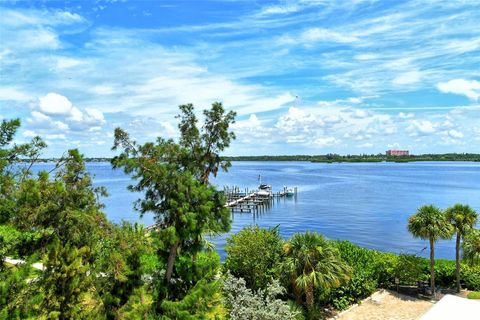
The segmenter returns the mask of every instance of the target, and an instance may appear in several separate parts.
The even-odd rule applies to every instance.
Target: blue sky
[[[48,142],[47,156],[59,156],[68,148],[77,147],[88,156],[110,156],[113,129],[120,125],[140,141],[152,140],[158,136],[176,138],[175,115],[179,104],[192,102],[200,110],[207,107],[214,101],[222,101],[226,108],[237,111],[238,115],[234,128],[237,138],[227,155],[358,153],[379,153],[391,148],[405,148],[415,153],[480,152],[480,3],[476,1],[430,1],[319,0],[265,1],[234,0],[188,1],[0,1],[0,118],[21,117],[23,124],[16,141],[23,142],[38,134]]]

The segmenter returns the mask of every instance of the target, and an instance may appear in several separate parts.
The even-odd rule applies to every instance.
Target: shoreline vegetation
[[[395,162],[399,163],[429,161],[433,162],[454,161],[459,161],[480,162],[480,154],[474,153],[447,153],[443,154],[426,154],[403,156],[388,156],[384,154],[372,154],[350,155],[329,154],[321,155],[272,155],[250,156],[233,156],[223,157],[223,160],[232,161],[307,161],[316,163],[342,163],[346,162],[353,163],[384,162]],[[111,162],[112,158],[104,157],[86,157],[84,162]],[[60,159],[54,158],[47,158],[43,159],[38,159],[37,162],[56,162]],[[18,162],[30,162],[30,159],[22,159]]]

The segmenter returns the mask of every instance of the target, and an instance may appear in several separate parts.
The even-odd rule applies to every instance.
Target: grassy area
[[[468,292],[467,298],[470,299],[480,299],[480,292],[478,291],[474,291],[469,293]]]

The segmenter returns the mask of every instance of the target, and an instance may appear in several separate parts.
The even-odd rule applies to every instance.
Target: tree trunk
[[[434,244],[434,240],[432,239],[430,239],[430,277],[431,275],[430,283],[433,296],[435,297],[435,269],[434,271],[435,263]]]
[[[309,283],[306,289],[306,301],[308,310],[312,310],[314,303],[314,288],[312,283]]]
[[[192,255],[192,272],[194,281],[196,281],[198,280],[196,276],[197,274],[197,258],[198,252],[196,251],[194,251]]]
[[[460,234],[457,229],[456,248],[456,288],[457,292],[460,292],[461,288],[460,281],[460,250],[461,234]]]
[[[180,241],[178,241],[174,243],[170,249],[170,250],[167,262],[167,268],[165,278],[166,285],[168,286],[170,285],[171,277],[173,272],[173,268],[175,260],[177,253],[178,248],[180,244]]]
[[[295,279],[292,280],[292,285],[295,298],[296,302],[298,305],[302,305],[302,294],[300,289],[297,285]]]

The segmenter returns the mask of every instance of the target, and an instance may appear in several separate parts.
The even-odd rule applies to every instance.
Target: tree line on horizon
[[[423,154],[404,156],[389,156],[380,153],[378,154],[349,154],[345,155],[335,154],[313,155],[270,155],[248,156],[221,156],[222,161],[302,161],[328,163],[343,162],[405,162],[428,161],[471,161],[476,162],[480,161],[480,154],[474,153],[453,153],[431,154]],[[105,157],[84,157],[85,162],[111,162],[113,158]],[[38,158],[36,162],[57,162],[60,158]],[[32,160],[28,158],[19,158],[17,162],[29,162]]]
[[[273,155],[251,156],[238,156],[224,157],[231,161],[303,161],[327,163],[344,162],[404,162],[427,161],[480,161],[480,154],[472,153],[455,153],[433,154],[424,154],[404,156],[389,156],[380,153],[378,154],[362,154],[356,155],[352,154],[344,155],[335,154],[315,155]]]
[[[343,309],[370,294],[379,287],[390,287],[396,277],[409,284],[425,276],[425,261],[415,256],[384,253],[358,247],[346,241],[332,241],[315,232],[298,233],[286,240],[281,238],[278,229],[245,228],[227,239],[227,259],[223,265],[209,238],[230,231],[231,218],[223,196],[210,182],[211,178],[232,165],[220,155],[236,137],[229,127],[235,120],[235,113],[225,111],[221,103],[213,103],[211,108],[203,111],[204,121],[200,124],[192,104],[180,105],[179,124],[180,139],[176,141],[159,137],[155,142],[137,143],[124,129],[116,128],[112,148],[117,154],[111,161],[113,167],[122,170],[133,179],[128,189],[139,194],[139,199],[133,204],[140,215],[153,214],[156,226],[152,231],[146,231],[141,225],[124,222],[117,224],[110,222],[104,214],[101,198],[108,195],[106,188],[94,186],[82,154],[76,149],[69,150],[49,171],[32,172],[32,167],[40,158],[46,144],[37,136],[24,145],[12,143],[20,125],[20,120],[2,120],[0,128],[0,319],[279,319],[311,319],[324,316],[325,307]],[[461,279],[468,288],[480,290],[479,241],[480,235],[470,232],[466,222],[461,225],[458,210],[450,218],[449,236],[454,228],[472,254],[468,264],[461,263]],[[411,227],[417,236],[438,239],[444,233],[425,233],[423,229],[431,230],[425,218]],[[24,260],[19,264],[8,262],[7,257]],[[448,284],[452,275],[438,280]],[[17,165],[20,159],[31,159],[22,165]]]

